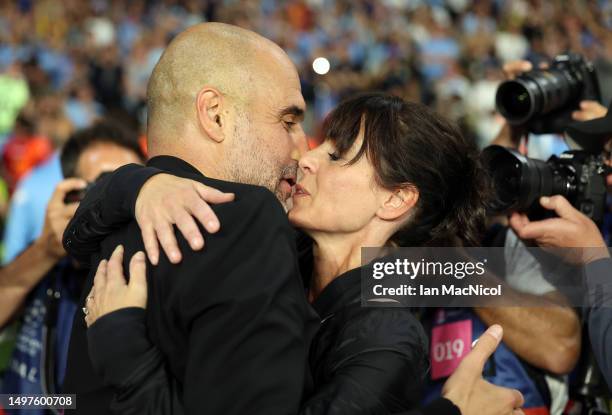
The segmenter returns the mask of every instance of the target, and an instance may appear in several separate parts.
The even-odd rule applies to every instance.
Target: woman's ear
[[[417,202],[419,197],[419,193],[415,186],[406,186],[406,187],[392,191],[387,191],[384,197],[383,203],[381,205],[376,214],[380,219],[391,221],[401,218],[413,209]]]
[[[222,142],[225,138],[223,126],[225,120],[224,120],[222,111],[224,102],[223,97],[219,91],[211,87],[206,86],[198,92],[196,99],[196,107],[199,126],[209,138],[216,142]]]

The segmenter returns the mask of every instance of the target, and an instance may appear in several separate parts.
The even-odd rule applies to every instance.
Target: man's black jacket
[[[175,380],[186,413],[229,414],[267,414],[296,413],[303,395],[309,393],[312,386],[306,366],[309,344],[318,327],[318,318],[305,299],[299,274],[293,229],[289,225],[285,213],[273,194],[262,187],[231,183],[205,178],[195,168],[176,158],[164,156],[152,159],[148,164],[160,170],[191,179],[236,195],[235,202],[212,206],[223,226],[217,234],[205,234],[206,246],[202,252],[193,252],[186,241],[178,234],[179,247],[183,253],[183,259],[179,265],[172,265],[164,255],[160,256],[159,266],[147,266],[148,298],[146,318],[149,337],[164,355],[169,372]],[[77,394],[76,412],[89,415],[107,413],[112,393],[94,373],[88,355],[86,328],[82,315],[78,314],[74,320],[63,392]],[[136,251],[143,250],[141,232],[133,219],[103,240],[99,258],[108,258],[118,243],[125,246],[124,267],[127,273],[129,260]],[[72,222],[93,230],[102,218],[77,213]],[[91,287],[97,261],[93,261],[81,300],[81,306]],[[69,233],[64,240],[68,252],[75,253],[71,247],[78,245],[78,235]],[[85,199],[80,209],[97,211]],[[110,182],[101,182],[98,191],[104,191]],[[91,195],[90,203],[106,203],[97,199]]]

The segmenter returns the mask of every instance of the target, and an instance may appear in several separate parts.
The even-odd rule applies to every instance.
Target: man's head
[[[135,137],[118,126],[107,121],[101,121],[91,127],[78,131],[70,137],[62,149],[61,158],[61,164],[64,177],[76,177],[81,178],[92,183],[101,173],[115,170],[123,165],[131,163],[142,163],[145,157]]]
[[[154,70],[148,84],[148,138],[151,155],[172,155],[186,160],[208,176],[230,181],[259,185],[274,191],[282,202],[289,197],[292,182],[295,178],[299,153],[306,150],[305,137],[300,124],[305,107],[297,71],[286,54],[274,43],[253,32],[233,26],[219,23],[206,23],[194,26],[178,35],[168,46]]]

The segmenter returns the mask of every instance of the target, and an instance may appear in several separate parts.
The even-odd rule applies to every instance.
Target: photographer
[[[505,280],[512,289],[505,292],[518,304],[534,304],[530,307],[499,307],[491,308],[479,307],[470,312],[463,310],[461,316],[444,314],[447,318],[454,319],[472,320],[472,329],[480,330],[487,325],[498,323],[505,328],[505,348],[499,348],[494,357],[496,370],[487,379],[494,382],[501,377],[505,386],[518,388],[526,397],[525,409],[549,411],[554,414],[561,413],[568,400],[568,387],[565,375],[573,369],[579,357],[581,344],[580,320],[577,312],[571,308],[565,296],[546,279],[546,270],[527,250],[524,242],[510,229],[498,225],[492,226],[486,245],[503,247],[505,260],[503,267]],[[542,128],[530,119],[531,124],[525,122],[522,126],[509,122],[495,142],[517,149],[522,154],[526,153],[526,140],[520,140],[528,128]],[[526,89],[522,91],[517,81],[512,86],[515,90],[506,91],[506,97],[517,98],[508,107],[517,114],[532,114],[533,108],[526,108],[525,97],[533,97],[527,94],[523,95],[517,92],[533,92]],[[519,74],[533,69],[529,62],[512,62],[504,67],[508,79],[515,79]],[[581,110],[577,110],[571,115],[577,118],[592,116],[601,110],[595,102],[585,101]],[[507,172],[500,172],[500,180],[507,179]],[[434,325],[445,324],[438,317]],[[528,88],[533,85],[526,82]]]
[[[514,213],[510,220],[511,226],[521,238],[534,240],[539,246],[547,248],[589,248],[580,250],[585,254],[578,256],[567,256],[563,259],[572,262],[577,262],[585,265],[586,277],[585,281],[589,294],[589,310],[588,317],[589,333],[593,350],[596,358],[608,384],[612,385],[612,351],[609,347],[612,343],[612,284],[612,261],[608,250],[600,232],[595,223],[585,215],[576,209],[562,196],[558,196],[540,198],[540,203],[545,208],[553,211],[560,217],[538,221],[530,221],[525,214]],[[574,250],[552,251],[559,253],[576,253]],[[599,295],[600,291],[604,296]]]
[[[596,359],[607,381],[608,385],[612,385],[612,352],[609,348],[612,340],[610,336],[612,324],[612,299],[610,295],[612,288],[612,263],[607,246],[597,225],[587,216],[578,210],[563,196],[557,195],[550,197],[542,197],[539,201],[542,207],[555,213],[558,217],[532,222],[525,213],[514,213],[510,219],[510,225],[521,238],[533,241],[543,248],[576,248],[571,250],[553,250],[553,253],[562,254],[565,261],[585,265],[585,284],[589,293],[588,303],[589,307],[588,318],[589,335]],[[596,148],[603,148],[606,166],[612,166],[610,151],[612,147],[612,114],[608,110],[604,111],[600,108],[596,114],[606,113],[606,115],[588,121],[573,123],[566,130],[572,137]],[[612,194],[612,174],[609,170],[605,178],[608,194]]]
[[[507,64],[504,68],[509,80],[499,87],[496,99],[498,110],[507,117],[508,124],[496,142],[514,150],[493,146],[484,150],[484,155],[488,160],[498,196],[492,210],[501,213],[512,211],[529,212],[530,217],[540,219],[551,215],[545,211],[554,198],[543,198],[540,206],[538,195],[564,194],[578,207],[601,223],[604,219],[606,184],[610,185],[612,176],[604,177],[605,166],[601,151],[606,141],[606,129],[601,125],[603,121],[576,122],[601,117],[607,113],[607,109],[598,103],[599,94],[596,76],[589,63],[576,55],[560,55],[550,66],[534,72],[531,63],[521,61]],[[581,147],[581,151],[569,151],[557,156],[552,156],[547,162],[527,158],[527,133],[562,133],[566,133],[566,140],[572,148]],[[529,244],[532,237],[529,233],[531,227],[522,228],[529,220],[526,214],[514,214],[510,220],[511,230],[507,235],[516,235]],[[547,219],[541,223],[549,227],[556,226],[555,232],[576,232],[565,223],[554,219]],[[543,270],[544,266],[532,256],[530,267]],[[551,329],[542,331],[539,336],[548,336],[557,321],[550,319]],[[584,397],[580,397],[589,400],[600,395],[587,393]],[[546,314],[533,309],[533,315],[542,317]],[[574,330],[574,336],[580,339],[580,331]],[[580,364],[583,370],[589,365]],[[507,334],[513,331],[508,327]],[[553,286],[544,279],[545,284]],[[585,253],[593,254],[588,249]],[[556,279],[560,276],[550,275]],[[516,353],[522,355],[517,348]]]
[[[25,394],[56,393],[63,380],[72,318],[76,310],[82,284],[88,270],[77,268],[62,247],[61,237],[68,222],[74,214],[88,182],[93,182],[102,172],[111,171],[127,163],[141,163],[145,158],[136,140],[111,124],[98,123],[92,127],[75,133],[66,144],[61,155],[62,171],[66,179],[57,186],[47,208],[44,227],[41,236],[17,258],[0,271],[0,326],[6,325],[22,309],[20,330],[17,335],[16,345],[2,385],[2,393]],[[41,415],[47,410],[37,410]]]

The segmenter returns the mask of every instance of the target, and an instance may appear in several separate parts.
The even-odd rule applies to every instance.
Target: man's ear
[[[224,101],[222,94],[216,89],[211,87],[205,86],[198,93],[196,97],[196,107],[199,126],[206,134],[210,138],[216,142],[222,142],[225,138],[223,126],[224,127],[223,109]]]
[[[418,201],[419,195],[418,189],[413,186],[407,186],[403,188],[385,192],[382,203],[376,214],[380,219],[391,221],[398,219],[402,217],[412,210]]]

